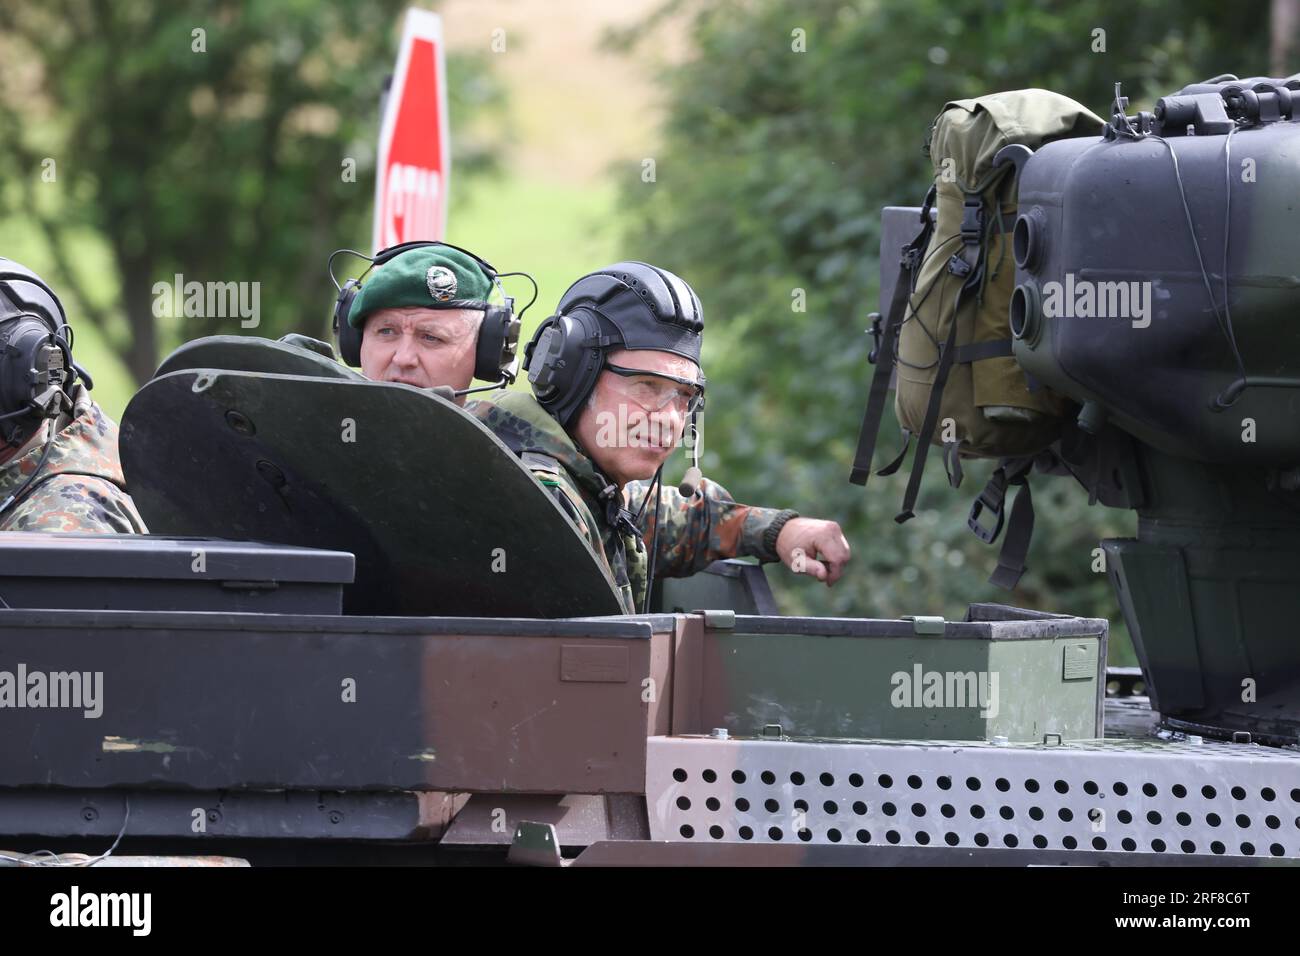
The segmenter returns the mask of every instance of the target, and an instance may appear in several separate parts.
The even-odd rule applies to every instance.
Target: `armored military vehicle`
[[[137,505],[154,534],[133,538],[13,534],[0,538],[0,847],[10,861],[131,862],[506,862],[553,866],[689,864],[1243,864],[1300,860],[1300,654],[1289,634],[1300,607],[1296,348],[1286,322],[1300,307],[1294,234],[1300,131],[1292,112],[1300,80],[1218,78],[1162,99],[1151,115],[1126,116],[1122,100],[1104,134],[1003,151],[1017,175],[1012,351],[1022,368],[1073,404],[1077,418],[1054,447],[1050,467],[1078,478],[1102,504],[1139,511],[1138,538],[1105,542],[1109,573],[1142,664],[1141,673],[1106,671],[1108,622],[976,603],[963,618],[823,619],[780,615],[759,566],[725,561],[692,578],[658,583],[655,613],[620,616],[612,585],[552,500],[491,433],[444,398],[402,385],[367,382],[312,352],[256,339],[204,339],[178,350],[133,399],[122,421],[121,458]],[[1049,282],[1149,280],[1154,290],[1151,324],[1075,322],[1043,305]],[[882,259],[887,274],[930,212],[886,209]],[[1241,157],[1253,160],[1250,184],[1237,177]]]

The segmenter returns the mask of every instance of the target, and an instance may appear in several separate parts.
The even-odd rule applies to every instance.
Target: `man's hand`
[[[833,521],[799,517],[790,519],[782,528],[776,542],[776,550],[782,562],[795,573],[811,575],[831,586],[842,576],[844,566],[850,559],[851,549],[838,524]]]

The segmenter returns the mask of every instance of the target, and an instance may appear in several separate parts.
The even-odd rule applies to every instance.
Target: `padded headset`
[[[699,364],[698,338],[703,328],[701,303],[692,289],[678,277],[643,262],[628,261],[582,278],[569,287],[553,315],[542,323],[525,349],[524,366],[538,402],[566,429],[590,395],[603,368],[606,352],[612,347],[653,348],[685,355]],[[647,328],[628,321],[631,311],[644,316],[646,309],[661,326]]]
[[[63,305],[50,287],[35,273],[11,260],[0,258],[0,440],[14,448],[21,447],[44,422],[73,407],[72,394],[78,378],[84,379],[87,388],[94,386],[90,376],[73,361],[71,329]]]
[[[703,324],[701,303],[693,290],[680,277],[643,262],[625,261],[587,275],[575,282],[561,299],[554,314],[543,322],[526,348],[524,364],[537,401],[567,430],[592,392],[612,347],[666,351],[691,359],[699,366]],[[655,502],[654,534],[648,548],[647,588],[643,613],[648,612],[658,550],[662,480],[662,464],[651,480],[635,517],[627,516],[638,526],[652,498]],[[698,492],[702,478],[699,466],[699,441],[691,449],[692,464],[678,489],[683,496],[692,497]],[[689,428],[697,434],[701,406],[691,413]]]
[[[580,307],[567,314],[556,314],[545,320],[526,347],[524,366],[537,401],[566,429],[590,394],[603,367],[606,348],[621,340],[603,334],[595,314],[589,309]]]
[[[362,286],[362,281],[369,271],[410,250],[429,247],[441,247],[454,249],[472,258],[501,293],[504,304],[465,301],[462,306],[454,301],[450,306],[484,310],[484,316],[477,340],[474,377],[498,385],[514,382],[514,370],[521,321],[513,312],[514,301],[501,290],[500,275],[492,265],[473,253],[452,244],[438,241],[412,241],[382,249],[373,258],[352,250],[337,250],[329,259],[330,276],[338,291],[333,317],[333,328],[341,357],[349,366],[360,367],[363,330],[350,325],[348,317],[353,303]],[[332,266],[334,258],[344,252],[368,260],[371,264],[360,277],[348,280],[340,287],[334,276]]]

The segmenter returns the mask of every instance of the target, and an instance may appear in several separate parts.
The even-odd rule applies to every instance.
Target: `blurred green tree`
[[[162,344],[154,308],[153,285],[183,273],[187,281],[260,281],[260,335],[273,336],[291,328],[323,334],[333,296],[324,270],[327,254],[340,245],[368,244],[378,103],[383,79],[393,68],[404,0],[247,0],[177,4],[161,0],[9,0],[0,7],[0,168],[6,169],[5,212],[20,213],[43,232],[58,271],[51,277],[80,315],[101,328],[138,383],[153,374]],[[476,135],[475,114],[500,105],[502,97],[480,58],[452,55],[447,63],[457,176],[490,167],[495,145]],[[118,301],[108,304],[93,293],[74,237],[88,229],[104,236],[110,248]],[[184,319],[175,333],[181,338],[240,330],[237,319]]]
[[[791,611],[826,614],[961,613],[954,600],[1005,600],[1008,596],[985,582],[995,556],[966,530],[966,511],[991,466],[972,465],[960,492],[949,490],[937,461],[928,471],[916,519],[900,527],[893,522],[907,469],[893,479],[873,478],[867,492],[846,482],[869,382],[867,314],[877,306],[880,207],[919,204],[933,172],[921,149],[933,118],[946,101],[1009,89],[1040,86],[1068,94],[1108,117],[1114,81],[1123,81],[1133,111],[1185,83],[1227,71],[1254,76],[1268,72],[1268,3],[1250,0],[1227,7],[1211,1],[1138,0],[1120,7],[1031,0],[852,0],[811,4],[790,0],[674,0],[641,29],[610,37],[614,45],[644,44],[654,20],[671,14],[690,17],[692,50],[685,62],[663,71],[669,99],[665,142],[649,184],[629,169],[624,185],[628,254],[680,271],[702,296],[708,329],[705,358],[711,393],[704,436],[705,464],[738,498],[840,519],[856,552],[850,572],[834,591],[773,574],[780,598]],[[1065,478],[1036,480],[1037,534],[1015,603],[1119,618],[1104,577],[1091,567],[1100,537],[1133,533],[1133,515],[1088,508],[1085,494]],[[891,416],[882,427],[879,465],[899,433]]]

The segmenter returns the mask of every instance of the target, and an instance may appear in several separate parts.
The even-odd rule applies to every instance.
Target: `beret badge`
[[[426,285],[430,295],[436,302],[447,302],[454,298],[457,290],[457,280],[455,274],[448,268],[438,265],[433,265],[426,272]]]

